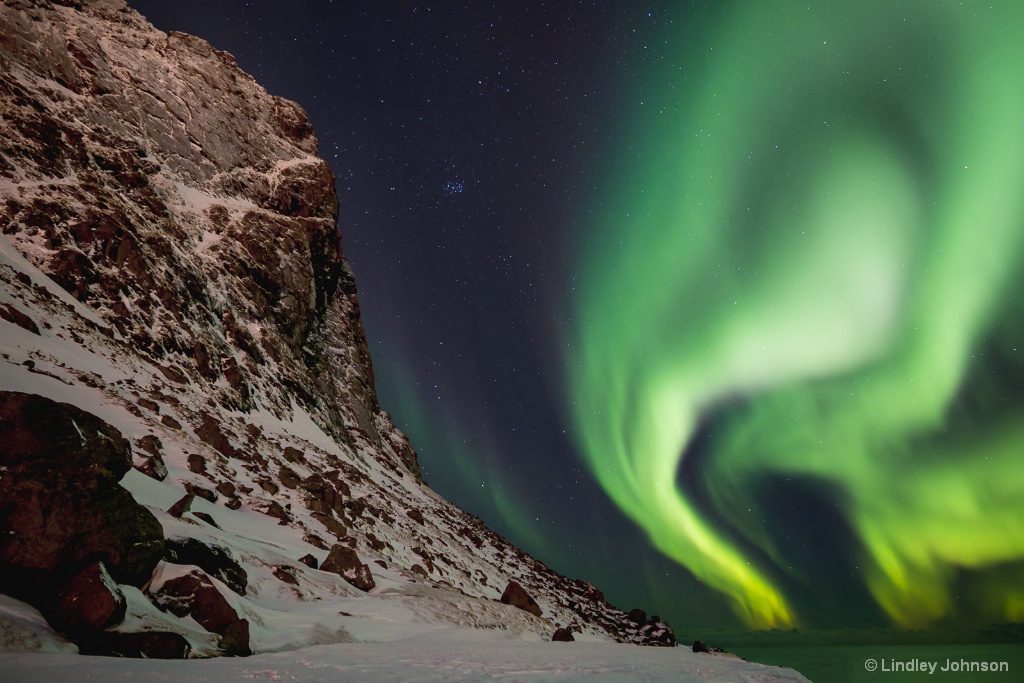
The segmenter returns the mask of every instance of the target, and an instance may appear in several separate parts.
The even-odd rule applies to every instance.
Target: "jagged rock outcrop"
[[[419,477],[414,454],[379,408],[359,314],[353,275],[341,255],[333,172],[316,154],[317,140],[300,106],[264,92],[225,54],[198,38],[179,33],[161,34],[118,0],[68,3],[23,0],[0,5],[0,34],[4,37],[0,83],[6,143],[0,169],[8,183],[0,227],[29,259],[77,299],[102,312],[110,331],[133,345],[141,357],[162,369],[171,385],[199,384],[214,404],[246,409],[261,404],[284,416],[297,399],[335,439],[366,441],[413,477]],[[227,454],[232,436],[209,414],[196,425]],[[277,381],[266,382],[268,365]]]
[[[565,579],[430,490],[421,481],[415,451],[378,403],[352,272],[341,252],[333,176],[302,107],[267,93],[236,65],[232,57],[196,37],[158,31],[120,0],[0,0],[0,388],[57,397],[68,407],[41,413],[75,417],[50,433],[77,445],[71,423],[110,438],[88,446],[103,463],[91,469],[82,451],[62,450],[0,466],[0,519],[12,499],[28,505],[32,533],[57,534],[32,550],[20,534],[0,540],[0,557],[15,558],[0,580],[2,591],[29,598],[19,583],[28,570],[56,590],[98,558],[129,596],[129,619],[146,622],[144,631],[105,630],[79,641],[82,651],[137,656],[202,656],[259,649],[260,632],[236,613],[215,637],[153,607],[140,592],[163,553],[161,524],[172,540],[166,559],[202,567],[206,583],[225,582],[230,603],[275,610],[287,600],[376,599],[369,562],[408,582],[393,590],[443,605],[435,611],[458,623],[550,634],[555,623],[577,623],[590,635],[638,643],[651,636],[587,582]],[[80,523],[82,543],[68,544],[59,525],[46,525],[50,495],[20,474],[41,475],[49,468],[72,493],[51,504]],[[295,646],[320,642],[326,632],[344,640],[344,625],[310,623],[306,633],[288,634]],[[493,603],[511,580],[527,595],[528,616]],[[35,418],[23,411],[0,427],[26,430]],[[195,578],[191,610],[201,594],[216,602],[201,578]],[[330,548],[322,569],[340,569],[341,578],[312,570]],[[190,542],[225,550],[214,559]]]

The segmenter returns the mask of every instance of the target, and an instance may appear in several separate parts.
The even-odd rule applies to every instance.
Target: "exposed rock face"
[[[111,313],[105,321],[148,361],[163,366],[172,384],[201,384],[214,403],[249,409],[258,401],[285,414],[293,396],[337,439],[347,440],[359,435],[387,454],[393,464],[418,478],[415,455],[379,409],[356,301],[354,279],[341,254],[334,177],[327,163],[316,156],[317,142],[304,111],[294,103],[269,95],[238,68],[231,56],[190,35],[159,33],[120,2],[67,3],[76,9],[57,7],[44,0],[0,4],[1,61],[17,67],[0,69],[0,95],[5,105],[1,132],[8,141],[0,170],[7,183],[0,227],[29,259],[82,303]],[[213,420],[201,433],[225,452],[227,433]],[[266,365],[273,365],[276,382],[266,384]]]
[[[539,617],[542,615],[542,610],[536,601],[515,581],[510,581],[500,598],[502,603],[511,605]]]
[[[100,558],[118,583],[142,586],[149,578],[163,551],[163,530],[153,515],[117,484],[132,465],[128,444],[118,431],[96,417],[73,406],[37,396],[12,392],[0,392],[0,469],[0,528],[7,530],[0,538],[0,590],[39,605],[54,590]]]

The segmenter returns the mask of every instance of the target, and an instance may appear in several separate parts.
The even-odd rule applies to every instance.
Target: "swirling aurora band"
[[[787,572],[754,489],[771,476],[826,483],[861,546],[855,563],[880,608],[899,626],[925,625],[972,610],[976,617],[1024,621],[1024,390],[1024,305],[1021,299],[1024,226],[1024,5],[1014,1],[977,3],[876,1],[795,3],[756,1],[733,5],[716,40],[686,45],[639,89],[625,155],[606,175],[604,203],[592,208],[576,296],[570,377],[571,401],[582,452],[595,476],[621,509],[646,530],[655,546],[727,596],[738,615],[753,627],[785,627],[800,621],[778,578]],[[953,583],[980,596],[971,609],[954,604]],[[700,430],[710,434],[710,445],[694,445]],[[681,470],[699,473],[682,484]]]

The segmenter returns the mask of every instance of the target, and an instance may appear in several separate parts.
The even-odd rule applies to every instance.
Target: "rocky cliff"
[[[159,32],[120,0],[4,0],[0,8],[0,421],[0,525],[0,591],[33,604],[83,651],[134,655],[239,654],[352,638],[352,620],[373,618],[385,603],[408,618],[551,635],[559,625],[594,638],[674,643],[665,624],[616,610],[592,585],[559,576],[432,492],[421,480],[414,450],[377,402],[352,271],[341,252],[334,178],[302,107],[265,92],[225,53],[190,35]]]

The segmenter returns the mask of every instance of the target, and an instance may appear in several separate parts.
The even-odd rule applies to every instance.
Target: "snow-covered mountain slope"
[[[245,647],[258,654],[336,643],[394,641],[454,628],[498,630],[539,642],[563,626],[583,641],[674,643],[666,624],[616,609],[589,583],[560,576],[433,492],[421,481],[414,449],[377,403],[352,272],[341,254],[333,176],[301,107],[268,94],[223,53],[196,37],[159,32],[120,0],[2,0],[0,15],[0,390],[14,406],[30,394],[55,401],[45,409],[80,431],[81,409],[115,429],[129,442],[134,466],[119,482],[160,523],[164,553],[142,580],[118,585],[118,553],[88,554],[45,574],[60,582],[97,559],[112,567],[93,569],[103,597],[122,596],[105,633],[178,633],[195,657],[229,651],[230,629],[199,613],[199,586],[247,627]],[[0,605],[0,649],[75,650],[49,628],[33,607],[6,597]],[[0,485],[18,469],[21,449],[0,443]],[[518,608],[499,601],[512,581],[537,602]],[[0,430],[33,444],[42,439],[0,415]],[[20,569],[36,567],[28,537],[20,539]],[[20,514],[15,500],[0,503],[0,516]],[[49,468],[60,472],[65,454],[54,450]],[[46,502],[33,524],[46,527]],[[3,557],[12,541],[0,539]]]

